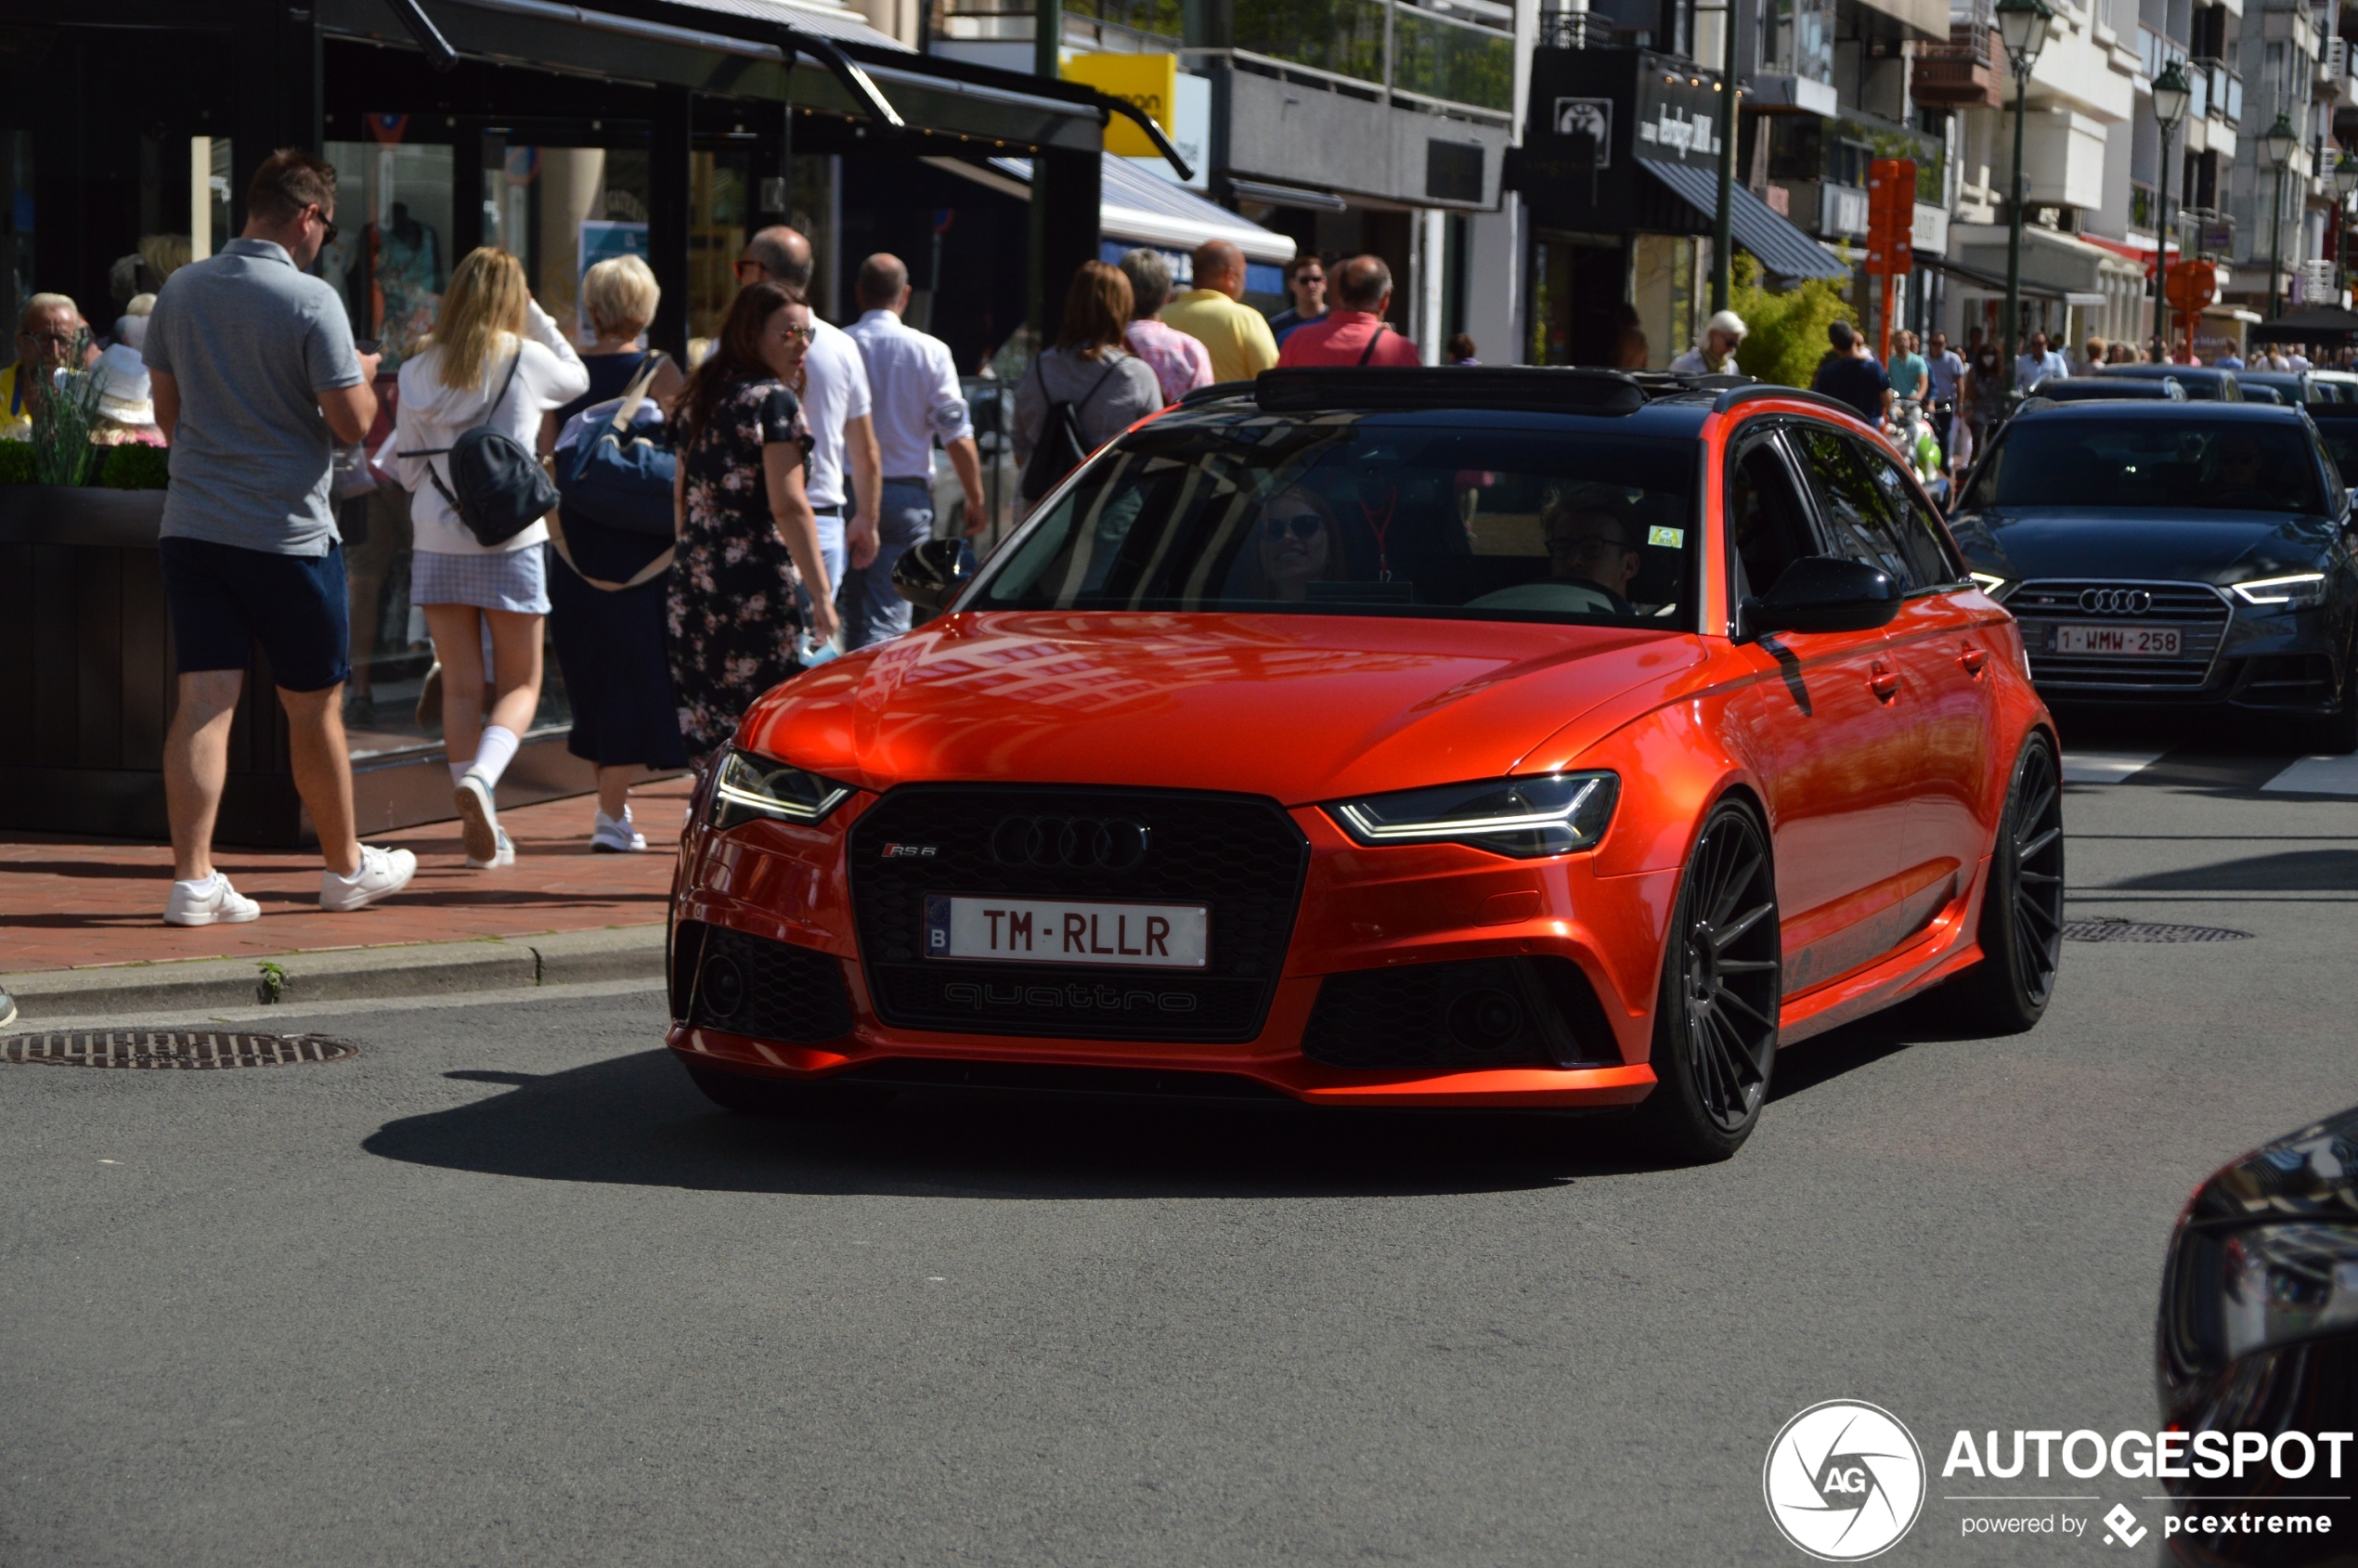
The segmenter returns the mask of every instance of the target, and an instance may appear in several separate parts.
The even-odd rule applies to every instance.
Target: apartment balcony
[[[1784,212],[1791,223],[1807,233],[1827,240],[1863,239],[1869,228],[1869,203],[1865,189],[1829,180],[1772,179],[1772,188],[1785,195]]]
[[[2239,73],[2222,60],[2215,58],[2197,58],[2188,61],[2188,75],[2196,89],[2188,112],[2233,126],[2240,124],[2243,108],[2243,84]]]
[[[1977,21],[1952,21],[1948,43],[1919,43],[1913,67],[1912,96],[1918,104],[1955,109],[2002,107],[2001,86],[2003,74],[2002,47],[1992,26]]]

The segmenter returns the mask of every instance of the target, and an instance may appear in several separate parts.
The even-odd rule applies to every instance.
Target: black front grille
[[[2216,590],[2202,583],[2081,579],[2040,579],[2024,583],[2005,599],[2006,606],[2021,624],[2034,682],[2041,688],[2159,692],[2201,690],[2208,682],[2230,617],[2230,608]],[[2056,628],[2066,625],[2143,628],[2175,626],[2181,633],[2181,652],[2170,657],[2056,652]],[[2136,595],[2137,613],[2089,608],[2089,603],[2118,604],[2126,595]]]
[[[701,922],[681,922],[674,935],[674,987],[688,986],[687,1023],[771,1041],[806,1044],[836,1041],[850,1032],[853,1021],[849,992],[838,959],[817,950],[768,940]]]
[[[1303,1056],[1331,1066],[1362,1069],[1621,1065],[1617,1044],[1586,975],[1569,960],[1552,957],[1457,961],[1327,976],[1302,1040]]]
[[[1017,785],[909,785],[890,791],[852,826],[848,849],[861,947],[876,1011],[886,1023],[900,1027],[1011,1035],[1209,1043],[1247,1041],[1257,1035],[1284,962],[1308,859],[1308,842],[1280,806],[1262,797],[1165,791]],[[926,895],[1123,901],[1208,906],[1209,962],[1204,970],[929,959],[921,956]],[[1085,824],[1070,836],[1030,829],[1057,823]],[[1143,854],[1138,853],[1135,828],[1145,828]]]

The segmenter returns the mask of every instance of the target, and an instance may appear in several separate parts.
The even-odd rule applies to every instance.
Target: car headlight
[[[2326,591],[2326,579],[2325,574],[2311,572],[2261,578],[2231,585],[2235,595],[2248,604],[2270,608],[2291,607],[2312,607],[2324,603]]]
[[[2009,587],[2009,580],[2001,576],[1978,571],[1969,572],[1970,578],[1986,595],[1995,600],[2002,601],[2004,590]]]
[[[732,748],[722,757],[709,809],[709,821],[713,827],[726,830],[760,818],[812,824],[822,821],[854,792],[849,786],[776,760]]]
[[[1543,857],[1587,848],[1598,842],[1611,819],[1617,797],[1618,776],[1610,772],[1569,772],[1551,775],[1482,781],[1381,795],[1332,805],[1328,812],[1356,843],[1372,847],[1414,843],[1454,842],[1519,858]]]

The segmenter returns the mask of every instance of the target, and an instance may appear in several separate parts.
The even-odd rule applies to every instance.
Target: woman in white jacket
[[[513,863],[513,847],[498,822],[493,792],[538,707],[542,677],[544,619],[550,609],[545,573],[546,525],[538,522],[494,547],[478,544],[443,492],[449,485],[447,457],[399,455],[398,474],[412,493],[413,552],[410,602],[422,608],[441,669],[442,722],[468,865],[479,869]],[[534,450],[543,414],[588,391],[589,370],[552,318],[531,297],[523,267],[514,255],[487,246],[467,255],[454,270],[432,334],[399,369],[395,453],[445,452],[463,432],[484,424]],[[482,655],[486,623],[493,659],[488,683]]]

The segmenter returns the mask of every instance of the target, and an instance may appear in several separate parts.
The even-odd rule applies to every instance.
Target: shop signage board
[[[1617,48],[1540,49],[1534,54],[1524,145],[1510,155],[1510,185],[1520,191],[1541,224],[1605,232],[1702,233],[1693,214],[1643,170],[1646,163],[1703,167],[1715,166],[1725,133],[1726,97],[1716,75],[1651,49]]]

